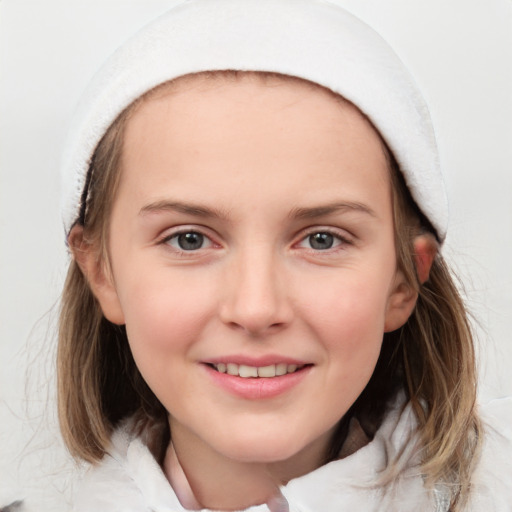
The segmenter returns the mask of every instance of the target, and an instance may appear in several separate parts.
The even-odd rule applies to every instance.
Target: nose
[[[220,309],[220,317],[223,322],[231,327],[242,330],[253,336],[259,336],[280,330],[289,325],[293,317],[293,310],[289,297],[284,275],[273,255],[260,250],[261,251],[244,251],[227,269],[226,287],[223,294],[223,299]]]

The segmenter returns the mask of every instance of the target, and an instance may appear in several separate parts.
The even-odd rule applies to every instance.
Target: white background
[[[54,415],[54,363],[56,306],[65,271],[67,258],[59,212],[58,183],[59,161],[71,112],[88,79],[111,52],[133,32],[177,2],[167,0],[0,0],[0,409],[0,508],[11,500],[25,498],[29,510],[56,512],[69,509],[62,498],[70,492],[66,474],[73,470],[59,442]],[[451,203],[451,222],[444,252],[464,282],[469,307],[475,316],[479,339],[482,383],[480,394],[483,400],[512,393],[512,341],[512,166],[512,0],[343,0],[338,1],[376,28],[394,47],[413,72],[430,105],[437,132]]]

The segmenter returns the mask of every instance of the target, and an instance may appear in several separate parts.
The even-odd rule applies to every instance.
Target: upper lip
[[[310,362],[291,357],[279,355],[252,356],[244,355],[227,355],[207,359],[202,362],[214,365],[222,363],[230,363],[255,367],[263,367],[280,364],[293,364],[298,366],[302,366],[307,364],[311,364]]]

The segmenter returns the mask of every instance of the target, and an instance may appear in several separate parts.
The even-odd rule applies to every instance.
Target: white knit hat
[[[324,0],[185,0],[144,28],[115,52],[93,79],[82,98],[72,124],[62,169],[63,201],[63,218],[67,234],[79,217],[84,199],[84,188],[92,155],[99,141],[116,117],[139,96],[163,82],[186,74],[211,70],[269,71],[298,77],[320,84],[348,99],[369,117],[395,156],[414,200],[435,229],[441,242],[446,235],[447,215],[447,200],[440,170],[434,133],[427,107],[411,76],[395,53],[375,31],[336,5]]]

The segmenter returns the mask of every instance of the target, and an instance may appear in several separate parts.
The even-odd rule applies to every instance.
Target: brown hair
[[[442,256],[436,255],[427,283],[420,284],[416,272],[413,241],[419,233],[433,230],[413,201],[393,158],[386,149],[390,163],[397,258],[397,266],[418,294],[417,304],[410,318],[402,328],[385,334],[379,360],[368,385],[340,423],[327,460],[336,458],[347,430],[348,420],[355,415],[362,425],[379,425],[397,390],[403,390],[417,418],[417,431],[422,451],[423,473],[428,484],[444,483],[451,492],[452,510],[459,510],[468,494],[473,463],[477,452],[480,426],[475,410],[476,374],[473,340],[464,305]],[[62,299],[59,336],[58,363],[59,418],[63,437],[72,455],[93,463],[99,461],[108,450],[112,431],[123,418],[135,416],[139,432],[145,431],[149,448],[161,463],[170,437],[166,411],[140,375],[130,351],[124,327],[115,325],[106,320],[77,263],[73,260],[70,265]],[[87,201],[84,207],[84,243],[97,247],[99,261],[106,261],[110,212],[119,179],[124,131],[129,118],[147,94],[125,110],[111,126],[98,145],[91,162],[88,181]],[[206,76],[231,76],[239,73],[215,72]]]

